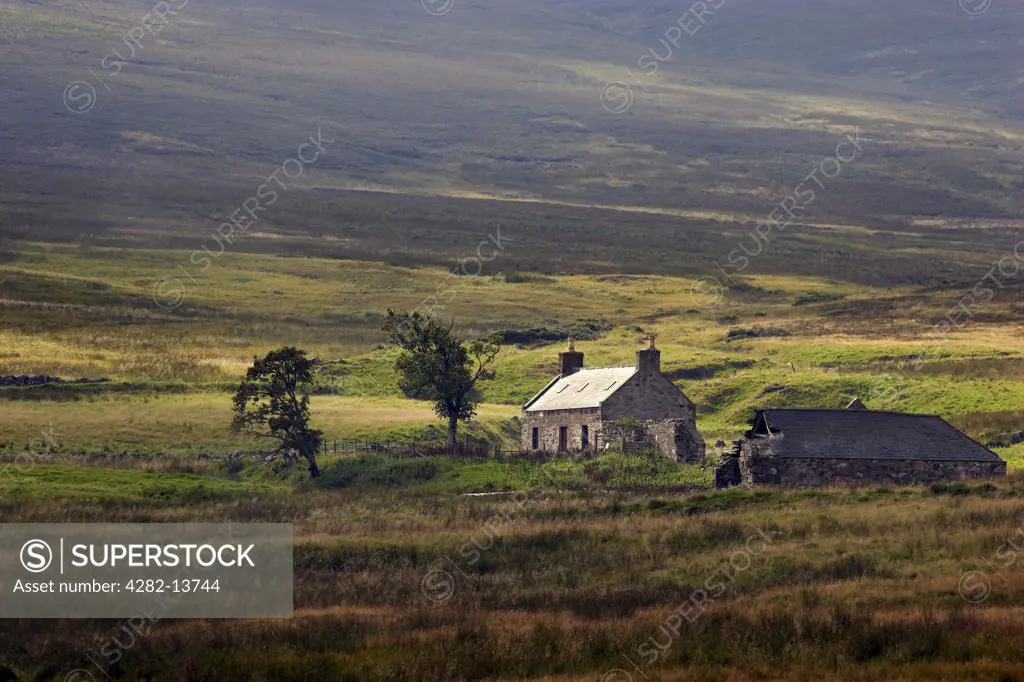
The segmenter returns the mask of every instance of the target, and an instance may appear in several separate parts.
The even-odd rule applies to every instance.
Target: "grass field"
[[[76,454],[125,452],[138,454],[193,455],[253,449],[254,443],[250,438],[229,432],[232,413],[230,394],[188,393],[179,395],[139,396],[110,395],[67,401],[14,401],[4,404],[5,429],[3,446],[15,454],[20,445],[34,442],[56,453]],[[427,437],[426,431],[439,423],[427,403],[391,398],[354,399],[338,396],[322,396],[313,398],[312,411],[328,442],[344,439],[412,440]],[[500,443],[500,422],[516,415],[519,410],[503,405],[483,405],[469,431],[478,435],[489,434]]]
[[[874,408],[937,413],[984,441],[1022,429],[1020,407],[1024,399],[1024,350],[1017,313],[1018,277],[1000,278],[1001,291],[960,319],[962,324],[936,341],[933,329],[974,289],[969,280],[939,286],[875,287],[818,276],[751,274],[730,288],[707,289],[698,278],[661,275],[507,275],[496,260],[493,272],[455,277],[442,268],[231,253],[198,279],[179,308],[161,309],[152,303],[152,288],[176,253],[142,249],[105,249],[18,242],[19,259],[0,264],[0,278],[7,282],[0,374],[40,373],[113,379],[109,385],[1,390],[10,424],[0,435],[9,448],[23,447],[51,422],[69,450],[126,449],[197,452],[244,448],[245,443],[228,435],[228,395],[254,356],[284,344],[297,344],[325,362],[320,395],[313,403],[314,416],[329,438],[406,436],[434,422],[427,406],[399,401],[391,350],[381,348],[380,318],[388,306],[453,318],[462,333],[472,338],[495,330],[543,327],[565,334],[584,321],[598,330],[594,339],[579,341],[588,366],[632,364],[634,350],[648,333],[657,333],[665,370],[698,405],[700,427],[710,441],[735,438],[757,406],[839,407],[859,396]],[[498,359],[498,379],[485,386],[481,423],[493,431],[551,378],[560,344],[505,345]]]
[[[135,484],[118,472],[91,473],[88,485],[105,485],[117,494],[95,500],[59,486],[66,471],[54,468],[33,476],[33,496],[0,499],[0,513],[6,521],[282,521],[295,523],[296,617],[287,621],[164,621],[148,624],[116,665],[96,654],[99,644],[120,632],[117,621],[46,621],[20,620],[0,624],[9,647],[0,656],[0,665],[25,679],[52,680],[79,666],[125,679],[188,680],[268,678],[288,680],[560,679],[745,680],[766,679],[953,680],[1016,679],[1021,653],[1020,601],[1024,588],[1013,554],[1000,551],[1020,533],[1024,486],[1018,475],[999,482],[927,487],[649,494],[582,492],[528,481],[524,503],[493,497],[460,498],[401,487],[287,494],[268,488],[226,485],[198,491],[187,476],[157,478],[135,472]],[[969,570],[988,571],[990,589],[977,604],[980,595],[960,582]],[[498,513],[506,520],[499,528],[483,524]],[[159,494],[165,483],[184,497]],[[477,554],[458,551],[468,543]]]

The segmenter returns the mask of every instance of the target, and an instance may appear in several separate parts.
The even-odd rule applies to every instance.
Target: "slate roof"
[[[599,407],[603,401],[624,385],[627,380],[637,372],[636,367],[612,367],[602,368],[582,369],[565,377],[560,376],[553,381],[526,404],[524,411],[531,412],[591,408]]]
[[[783,435],[772,440],[772,447],[778,457],[801,458],[831,458],[953,461],[1002,461],[997,454],[974,441],[938,416],[862,410],[771,409],[758,411],[755,425],[764,417],[771,432]]]

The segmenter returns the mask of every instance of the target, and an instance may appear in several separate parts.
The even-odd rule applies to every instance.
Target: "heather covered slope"
[[[337,194],[342,189],[547,200],[572,204],[625,206],[689,217],[710,231],[718,220],[745,222],[761,219],[854,130],[870,141],[869,151],[847,166],[800,216],[807,222],[896,229],[924,216],[937,224],[1004,225],[1017,214],[1021,172],[1020,32],[1024,8],[995,0],[985,12],[972,16],[951,0],[868,1],[730,0],[719,7],[692,36],[671,33],[688,6],[608,0],[594,3],[535,0],[509,4],[459,0],[441,17],[408,0],[268,3],[186,3],[152,34],[127,42],[154,7],[145,0],[76,3],[5,0],[0,5],[4,61],[0,74],[5,111],[0,127],[0,225],[50,239],[77,238],[143,244],[209,232],[318,129],[334,143],[264,218],[269,231],[361,240],[344,208],[354,201],[375,212],[391,199]],[[635,98],[628,111],[615,115],[602,106],[602,91],[616,80],[629,85]],[[663,61],[653,76],[648,67],[652,48]],[[404,235],[400,221],[388,224],[391,237]]]

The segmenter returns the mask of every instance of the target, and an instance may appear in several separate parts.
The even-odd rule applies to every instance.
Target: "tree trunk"
[[[458,422],[457,418],[449,417],[447,440],[447,446],[450,454],[455,454],[457,441],[457,428]]]
[[[300,457],[307,462],[311,477],[314,479],[320,476],[320,472],[317,461],[317,453],[318,447],[314,444],[304,443],[296,454],[296,463]]]

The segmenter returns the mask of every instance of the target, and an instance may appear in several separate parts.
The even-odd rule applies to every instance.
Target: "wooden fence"
[[[505,461],[512,459],[542,461],[552,458],[556,454],[536,451],[501,450],[499,445],[466,437],[457,442],[454,453],[449,449],[447,443],[435,441],[420,442],[402,441],[381,441],[370,438],[358,439],[325,439],[321,445],[322,455],[348,456],[371,455],[380,455],[397,458],[407,458],[448,455],[476,459],[494,459]]]
[[[495,446],[486,442],[474,440],[467,437],[457,442],[453,453],[446,442],[430,441],[382,441],[370,438],[352,439],[324,440],[322,444],[322,454],[347,455],[365,455],[374,454],[400,458],[445,455],[452,455],[468,457],[486,458],[495,452]]]

